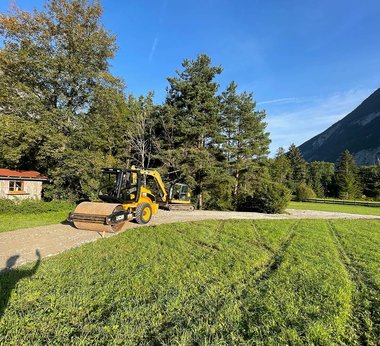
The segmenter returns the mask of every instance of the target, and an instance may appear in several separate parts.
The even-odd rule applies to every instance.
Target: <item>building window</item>
[[[9,191],[12,192],[23,191],[23,182],[21,181],[10,181],[9,184]]]

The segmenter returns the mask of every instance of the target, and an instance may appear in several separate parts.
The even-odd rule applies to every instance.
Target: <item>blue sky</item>
[[[257,102],[257,109],[266,109],[268,130],[271,134],[273,152],[280,146],[288,147],[293,142],[298,145],[325,129],[352,110],[380,85],[380,37],[379,32],[380,0],[355,1],[351,0],[269,0],[265,1],[253,0],[200,0],[186,1],[162,0],[103,0],[104,13],[103,20],[106,28],[116,35],[119,48],[117,56],[111,63],[113,72],[124,79],[127,85],[127,91],[136,95],[154,91],[156,101],[160,102],[165,98],[166,77],[175,75],[175,70],[180,69],[184,58],[194,59],[200,53],[208,53],[215,65],[222,65],[224,71],[218,78],[221,92],[233,79],[237,82],[240,91],[252,91]],[[6,11],[12,1],[23,9],[42,8],[43,0],[0,0],[0,12]]]

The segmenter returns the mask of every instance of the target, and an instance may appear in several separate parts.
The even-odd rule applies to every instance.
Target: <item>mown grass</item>
[[[41,213],[24,215],[26,214],[0,214],[0,233],[24,228],[28,228],[41,226],[46,225],[59,223],[66,220],[69,210],[54,212]]]
[[[353,330],[347,330],[347,323],[351,310],[351,299],[353,287],[346,269],[340,258],[325,222],[315,221],[302,221],[295,229],[291,235],[291,241],[285,244],[275,262],[264,274],[260,281],[255,285],[250,285],[246,301],[247,325],[246,329],[250,340],[258,342],[265,340],[264,344],[282,345],[291,344],[299,344],[328,345],[334,343],[344,344],[348,335],[354,334]]]
[[[375,207],[355,206],[349,205],[327,204],[320,203],[300,202],[295,202],[293,201],[288,204],[287,208],[291,209],[306,210],[312,210],[332,212],[338,212],[354,214],[371,215],[376,215],[380,216],[380,208]]]
[[[342,257],[342,248],[350,247],[342,239],[351,239],[351,225],[319,220],[306,220],[298,222],[291,220],[238,221],[234,220],[173,224],[134,229],[119,235],[80,247],[45,261],[38,268],[31,265],[0,275],[1,294],[0,307],[0,344],[179,344],[183,345],[230,344],[313,344],[317,345],[358,344],[363,338],[361,325],[352,322],[358,309],[363,309],[358,302],[365,300],[365,291],[357,289],[358,284],[352,273],[351,264]],[[377,223],[358,221],[354,224],[355,232],[366,235],[375,233]],[[377,259],[378,247],[368,248],[367,264]],[[379,306],[372,306],[369,320],[375,323],[374,313],[379,313]],[[369,337],[380,337],[379,330],[373,329]],[[375,278],[377,261],[372,270]],[[366,288],[367,281],[359,283]]]
[[[341,222],[331,221],[331,229],[340,245],[353,278],[357,283],[356,301],[358,307],[354,322],[357,326],[363,330],[361,337],[361,344],[374,345],[379,343],[380,339],[380,253],[380,224],[372,222],[359,222],[355,220],[345,220]],[[357,232],[358,226],[362,232]]]
[[[69,202],[57,200],[49,202],[46,202],[38,200],[26,200],[14,202],[14,201],[6,199],[0,199],[0,233],[3,232],[11,231],[23,228],[28,228],[46,225],[59,223],[66,220],[68,213],[74,209],[75,205]]]

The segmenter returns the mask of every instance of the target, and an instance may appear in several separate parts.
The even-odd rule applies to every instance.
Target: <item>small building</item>
[[[35,171],[22,171],[0,168],[0,198],[19,199],[41,199],[42,183],[48,181],[48,178]]]

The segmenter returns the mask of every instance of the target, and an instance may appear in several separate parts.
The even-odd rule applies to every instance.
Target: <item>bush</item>
[[[258,185],[252,195],[247,194],[240,196],[237,203],[237,210],[242,211],[253,211],[257,212],[273,214],[278,213],[282,213],[286,207],[291,198],[290,190],[283,185],[275,182],[269,181],[264,181]]]
[[[56,212],[68,210],[73,209],[74,204],[65,201],[55,200],[50,202],[46,202],[39,200],[26,199],[24,200],[18,200],[14,201],[9,199],[0,199],[0,213],[15,214],[31,214],[51,212]]]
[[[302,201],[308,199],[316,198],[316,194],[315,193],[311,187],[304,183],[302,183],[298,185],[295,192],[295,199],[298,201]]]
[[[12,200],[4,198],[1,198],[0,201],[0,213],[11,213],[15,208],[15,204]]]

